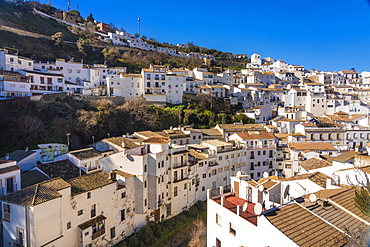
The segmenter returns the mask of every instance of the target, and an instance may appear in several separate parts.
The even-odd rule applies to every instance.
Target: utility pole
[[[140,23],[141,19],[139,15],[138,18],[138,33],[140,37]]]

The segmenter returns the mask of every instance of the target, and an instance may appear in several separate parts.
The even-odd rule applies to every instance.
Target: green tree
[[[55,33],[55,34],[51,36],[51,38],[55,43],[58,46],[62,46],[63,44],[63,43],[65,36],[63,32],[59,32]]]
[[[102,51],[104,58],[106,62],[109,66],[112,66],[116,64],[118,58],[119,58],[120,54],[117,50],[113,49],[110,49],[104,48]]]
[[[88,17],[85,19],[89,22],[94,22],[95,20],[92,13],[90,13]]]
[[[86,54],[86,48],[89,47],[90,44],[89,43],[86,39],[80,37],[77,41],[76,44],[79,51],[85,54]]]
[[[361,212],[369,217],[370,217],[370,184],[367,184],[369,185],[358,188],[355,189],[355,194],[354,203],[357,208],[359,208]]]

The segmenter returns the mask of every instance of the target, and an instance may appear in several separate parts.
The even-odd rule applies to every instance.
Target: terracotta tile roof
[[[316,125],[312,123],[308,122],[307,123],[303,123],[301,124],[305,127],[316,127]]]
[[[98,151],[93,148],[87,148],[89,149],[85,149],[72,151],[69,153],[77,158],[77,159],[82,160],[91,158],[96,157],[102,157],[103,155]]]
[[[263,181],[262,185],[265,189],[269,189],[279,183],[274,181],[268,181],[268,180],[264,182]]]
[[[127,178],[135,176],[134,174],[129,173],[119,170],[116,169],[111,171],[116,173],[116,174],[125,178]]]
[[[201,131],[204,136],[218,136],[222,137],[222,134],[218,131],[220,130],[214,129],[196,129],[200,131]]]
[[[348,242],[347,236],[336,228],[329,224],[306,209],[296,203],[292,203],[292,204],[282,207],[265,215],[268,220],[278,229],[299,246],[334,246],[332,247],[342,246]]]
[[[319,143],[313,142],[311,143],[290,143],[288,144],[291,149],[296,150],[316,150],[333,151],[337,151],[337,149],[330,143]]]
[[[238,136],[244,140],[251,139],[275,139],[275,137],[273,133],[269,132],[259,132],[259,134],[252,134],[244,132],[245,133],[236,133]]]
[[[283,178],[282,181],[291,181],[307,179],[319,185],[320,187],[325,188],[326,188],[326,186],[327,178],[331,178],[320,172],[316,172],[314,173],[309,173],[298,175],[291,177],[287,178]]]
[[[145,143],[160,144],[165,144],[170,142],[167,138],[163,137],[152,137],[148,139],[143,141]]]
[[[258,184],[259,182],[260,184],[266,181],[273,181],[277,182],[283,179],[285,177],[274,175],[270,176],[266,177],[268,178],[262,178],[258,180]]]
[[[264,130],[264,124],[218,124],[217,126],[221,129],[245,129],[243,130],[252,129],[250,130],[256,129],[260,129]]]
[[[6,196],[1,197],[0,200],[6,201],[20,205],[25,206],[31,206],[40,204],[57,198],[63,196],[57,191],[67,188],[71,186],[69,183],[60,178],[56,178],[47,181],[36,184],[18,191],[12,193]]]
[[[323,219],[329,222],[335,226],[353,237],[357,237],[357,234],[360,234],[359,230],[369,227],[365,223],[354,217],[347,212],[329,202],[326,202],[321,205],[317,203],[306,207],[311,211]]]
[[[332,157],[332,160],[341,162],[345,162],[351,159],[352,159],[359,154],[361,153],[351,150],[349,151],[348,151],[336,157]]]
[[[86,173],[75,165],[70,161],[67,158],[66,160],[58,161],[45,164],[39,164],[37,167],[49,176],[49,177],[54,178],[59,177],[65,180],[68,180],[86,174]]]
[[[151,131],[141,131],[133,133],[136,135],[143,136],[147,138],[154,137],[161,137],[161,135],[155,132]]]
[[[37,169],[33,170],[26,171],[21,173],[21,183],[22,189],[33,185],[50,179],[50,177],[49,177]]]
[[[331,162],[314,157],[309,159],[308,160],[302,161],[299,163],[301,167],[302,167],[307,171],[315,169],[317,169],[330,166],[333,164]]]
[[[343,72],[341,73],[348,74],[358,74],[358,72],[350,70],[344,70],[340,72]]]
[[[72,186],[71,191],[72,189],[72,195],[75,195],[90,191],[110,184],[115,182],[111,180],[108,178],[108,174],[103,171],[95,171],[79,177],[68,180],[68,183]]]
[[[189,149],[189,155],[199,160],[200,160],[208,159],[208,155],[207,157],[206,155],[196,151],[193,149]]]
[[[126,149],[130,149],[133,148],[138,147],[140,146],[136,144],[133,139],[122,137],[114,137],[105,139],[104,140],[109,142],[113,144]],[[122,145],[122,143],[124,143],[124,148]]]
[[[20,170],[21,168],[19,166],[15,165],[11,166],[5,167],[2,168],[0,165],[0,174],[3,174],[8,173],[14,171]]]
[[[282,119],[275,121],[278,122],[302,122],[300,120],[296,120],[288,118],[282,118]]]
[[[362,213],[359,208],[356,207],[354,203],[355,193],[355,188],[353,188],[339,193],[328,198],[331,200],[347,210],[351,212],[357,216],[370,223],[370,217]]]

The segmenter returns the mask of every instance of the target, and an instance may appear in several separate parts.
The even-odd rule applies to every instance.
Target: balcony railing
[[[92,234],[92,240],[93,240],[99,237],[104,234],[105,234],[105,228],[102,228],[102,229]]]
[[[188,175],[184,175],[184,176],[176,178],[175,177],[173,182],[175,183],[180,182],[184,180],[188,179]]]
[[[215,162],[211,163],[209,163],[209,167],[213,167],[219,165],[219,163]]]
[[[187,162],[179,162],[181,163],[174,164],[173,167],[174,169],[183,167],[187,166]]]
[[[247,144],[246,149],[255,149],[270,148],[276,148],[276,145],[274,144],[267,144],[265,145],[248,145]]]

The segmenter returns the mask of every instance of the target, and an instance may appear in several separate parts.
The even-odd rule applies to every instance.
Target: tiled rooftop
[[[72,187],[72,195],[75,195],[90,191],[101,187],[102,187],[115,182],[108,178],[108,174],[103,171],[95,171],[97,172],[92,172],[80,177],[74,178],[70,180],[68,180],[68,182]]]
[[[314,157],[307,160],[303,161],[302,161],[299,163],[301,167],[302,167],[307,171],[315,169],[317,169],[330,166],[332,165],[332,163],[328,161]]]
[[[91,158],[96,157],[102,156],[102,154],[98,151],[92,148],[90,148],[86,149],[78,150],[70,152],[70,154],[76,157],[77,159],[82,160]]]
[[[317,172],[313,173],[308,173],[287,178],[283,178],[282,181],[290,181],[307,179],[317,184],[323,188],[326,188],[326,182],[329,177],[324,174],[320,172]]]
[[[40,164],[39,163],[38,168],[48,175],[48,176],[52,178],[59,177],[65,180],[68,180],[85,174],[85,172],[84,171],[80,169],[70,161],[67,159],[63,160],[49,163],[45,164]]]
[[[306,209],[296,203],[291,204],[265,214],[266,218],[278,229],[299,246],[343,246],[348,240],[346,235],[320,218],[316,216]]]
[[[6,196],[1,197],[0,199],[6,201],[24,206],[31,206],[43,203],[57,198],[62,195],[57,191],[67,188],[71,186],[69,183],[60,178],[55,178],[23,189],[12,193]]]

